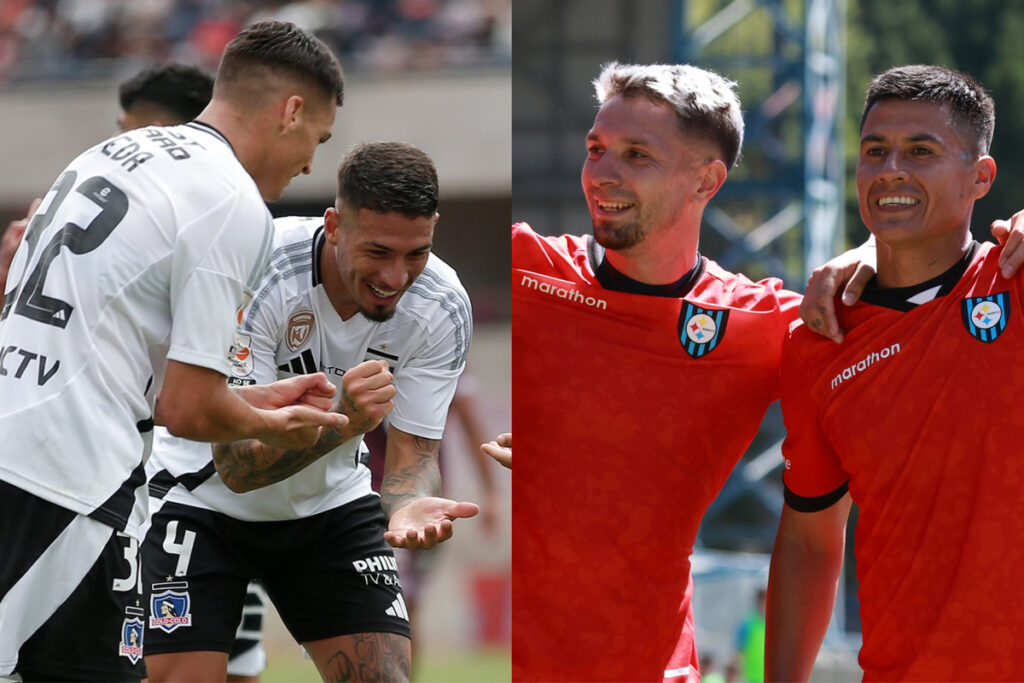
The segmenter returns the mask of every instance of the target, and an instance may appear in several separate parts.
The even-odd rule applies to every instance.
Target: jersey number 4
[[[73,220],[67,221],[47,242],[37,262],[14,290],[5,297],[0,320],[6,319],[12,307],[15,314],[24,316],[41,323],[63,328],[67,325],[74,307],[67,302],[42,293],[49,268],[64,247],[77,256],[94,250],[104,242],[123,219],[128,209],[128,200],[124,192],[100,176],[90,177],[76,187],[77,173],[69,170],[58,178],[51,191],[55,195],[44,213],[37,211],[30,222],[24,238],[28,252],[27,264],[31,265],[41,236],[50,225],[73,189],[101,209],[83,229]]]

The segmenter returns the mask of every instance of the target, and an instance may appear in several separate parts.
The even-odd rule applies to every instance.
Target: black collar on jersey
[[[939,287],[932,300],[952,291],[963,275],[972,261],[980,245],[977,241],[972,241],[963,257],[947,271],[933,278],[919,284],[906,287],[890,288],[879,288],[877,281],[877,276],[873,277],[867,285],[861,298],[864,302],[901,311],[908,311],[920,304],[908,300],[928,290]]]
[[[314,287],[322,284],[321,258],[323,249],[325,242],[325,232],[324,227],[322,224],[315,232],[312,241],[312,284]]]
[[[187,126],[212,135],[226,144],[237,158],[237,155],[233,146],[225,135],[215,127],[204,122],[194,120],[184,124]]]
[[[595,241],[591,235],[587,235],[588,256],[593,270],[600,284],[606,289],[626,293],[671,298],[681,298],[687,295],[704,272],[706,265],[706,259],[698,253],[696,265],[676,282],[659,285],[643,283],[626,276],[613,267],[605,258],[605,249]]]

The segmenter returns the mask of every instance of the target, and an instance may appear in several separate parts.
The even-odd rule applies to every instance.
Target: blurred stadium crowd
[[[250,0],[3,0],[0,4],[0,83],[118,77],[153,62],[180,61],[214,70],[224,46],[246,24],[270,18],[291,21],[317,35],[329,45],[348,68],[379,72],[439,69],[509,64],[511,59],[511,0]]]

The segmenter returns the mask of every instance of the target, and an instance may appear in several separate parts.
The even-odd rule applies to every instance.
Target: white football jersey
[[[411,434],[431,439],[440,439],[458,379],[465,366],[472,332],[470,301],[454,270],[432,253],[423,272],[399,300],[394,314],[387,322],[374,322],[359,314],[343,321],[331,304],[321,282],[320,256],[324,243],[323,218],[288,217],[275,220],[274,254],[260,287],[245,312],[243,328],[237,335],[230,384],[266,383],[292,376],[323,371],[338,388],[345,371],[368,359],[388,360],[397,392],[389,424]],[[369,470],[361,459],[362,439],[351,439],[285,480],[244,494],[232,493],[215,473],[210,445],[178,439],[159,429],[149,465],[151,493],[168,501],[211,509],[245,521],[289,520],[311,516],[372,493]]]
[[[116,136],[84,152],[67,167],[44,198],[15,257],[5,293],[0,336],[0,479],[59,505],[135,535],[146,512],[144,464],[152,438],[154,397],[158,394],[168,358],[230,375],[235,313],[254,290],[270,256],[272,220],[254,182],[236,158],[228,141],[212,127],[195,122],[180,126],[144,128]]]

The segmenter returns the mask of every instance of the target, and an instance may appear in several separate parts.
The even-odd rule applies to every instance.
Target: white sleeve
[[[201,217],[179,231],[172,256],[170,301],[173,320],[168,359],[212,369],[228,376],[232,376],[232,365],[229,355],[233,345],[238,311],[252,293],[269,259],[272,234],[271,216],[262,201],[241,190],[222,201]]]
[[[267,279],[245,311],[243,327],[240,333],[248,344],[249,352],[248,361],[243,380],[235,383],[244,384],[268,384],[277,380],[277,349],[279,342],[283,337],[282,333],[286,300],[281,288],[273,286],[272,271],[268,271]]]
[[[440,439],[443,434],[450,403],[454,395],[459,377],[464,369],[472,332],[472,324],[468,297],[461,291],[459,306],[447,309],[440,308],[429,322],[428,331],[423,347],[403,366],[396,371],[394,382],[397,392],[394,400],[395,408],[389,416],[390,424],[407,433],[431,439]]]

